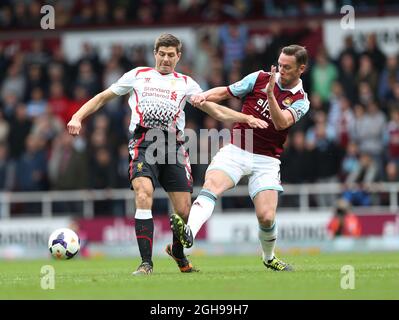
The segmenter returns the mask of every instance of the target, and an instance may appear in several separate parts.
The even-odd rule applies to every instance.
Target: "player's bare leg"
[[[266,267],[276,271],[293,271],[292,267],[279,259],[275,256],[274,251],[277,238],[277,226],[275,220],[276,212],[278,201],[278,192],[275,190],[265,190],[258,193],[253,200],[259,225],[259,240],[262,247],[262,258],[263,262]]]
[[[206,173],[204,185],[197,198],[194,202],[191,208],[187,224],[175,215],[171,216],[172,229],[184,247],[188,248],[193,245],[194,239],[202,226],[210,217],[213,212],[216,200],[218,196],[235,185],[231,178],[223,171],[219,170],[211,170]]]
[[[136,236],[142,260],[142,262],[138,268],[132,275],[148,275],[152,273],[153,269],[152,255],[153,237],[154,226],[151,208],[152,208],[153,198],[153,192],[154,190],[151,179],[146,177],[138,177],[133,180],[132,184],[135,194],[136,213],[135,214],[135,226]]]
[[[165,250],[167,254],[173,258],[176,262],[181,272],[187,273],[199,271],[195,269],[185,255],[183,250],[183,246],[175,234],[173,232],[173,244],[168,244]],[[189,212],[191,204],[191,194],[188,192],[169,192],[169,197],[173,205],[175,213],[171,216],[177,216],[183,223],[187,222]]]

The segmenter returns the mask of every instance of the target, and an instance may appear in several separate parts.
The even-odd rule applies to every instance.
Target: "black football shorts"
[[[157,129],[150,129],[139,126],[135,131],[132,138],[129,141],[128,147],[129,151],[129,168],[128,170],[130,182],[137,177],[147,177],[151,179],[154,188],[160,184],[166,192],[193,192],[193,182],[190,163],[188,154],[185,149],[182,142],[177,139],[175,134]]]

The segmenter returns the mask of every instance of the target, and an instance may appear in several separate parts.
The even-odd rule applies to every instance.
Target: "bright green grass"
[[[154,258],[155,267],[153,275],[146,277],[134,277],[130,274],[138,265],[139,259],[93,259],[89,260],[79,259],[68,261],[42,260],[38,261],[0,261],[0,299],[139,299],[143,300],[184,299],[223,299],[234,300],[257,299],[261,300],[272,299],[399,299],[399,253],[380,253],[352,254],[285,255],[283,259],[295,265],[296,273],[280,273],[266,270],[257,256],[235,256],[205,257],[191,256],[193,263],[200,268],[201,272],[193,274],[181,274],[174,262],[169,258]],[[40,270],[43,265],[52,265],[55,269],[55,290],[43,290],[40,286],[41,275]],[[341,268],[345,265],[352,265],[355,269],[355,290],[341,290]]]

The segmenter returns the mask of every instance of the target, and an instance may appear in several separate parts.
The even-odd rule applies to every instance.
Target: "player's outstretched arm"
[[[217,120],[223,122],[235,122],[244,123],[248,124],[251,128],[262,128],[264,129],[268,127],[268,123],[263,120],[256,118],[251,115],[243,114],[245,113],[238,112],[227,107],[209,101],[205,101],[200,105],[199,109],[205,112]]]
[[[109,101],[118,96],[114,92],[109,89],[106,89],[100,93],[95,96],[84,104],[72,117],[70,121],[68,122],[67,127],[69,134],[74,135],[79,135],[81,128],[81,123],[86,117],[95,112],[99,109],[105,104]]]
[[[224,87],[216,87],[196,95],[192,95],[190,103],[191,102],[193,106],[198,107],[205,101],[219,102],[226,99],[231,97],[230,93],[228,92],[227,87],[223,86]]]

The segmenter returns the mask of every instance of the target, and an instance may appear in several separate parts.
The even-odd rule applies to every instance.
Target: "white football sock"
[[[202,189],[199,195],[192,205],[189,216],[187,225],[188,224],[192,232],[194,238],[195,238],[200,229],[205,222],[209,219],[213,212],[217,198],[217,196],[212,192],[205,189]]]
[[[275,221],[272,226],[273,227],[267,228],[259,225],[259,231],[258,235],[260,243],[262,247],[263,254],[262,256],[264,261],[266,261],[271,260],[274,256],[274,250],[277,238],[277,226]]]
[[[152,210],[150,209],[136,209],[135,215],[135,219],[145,220],[153,218],[152,217]]]

